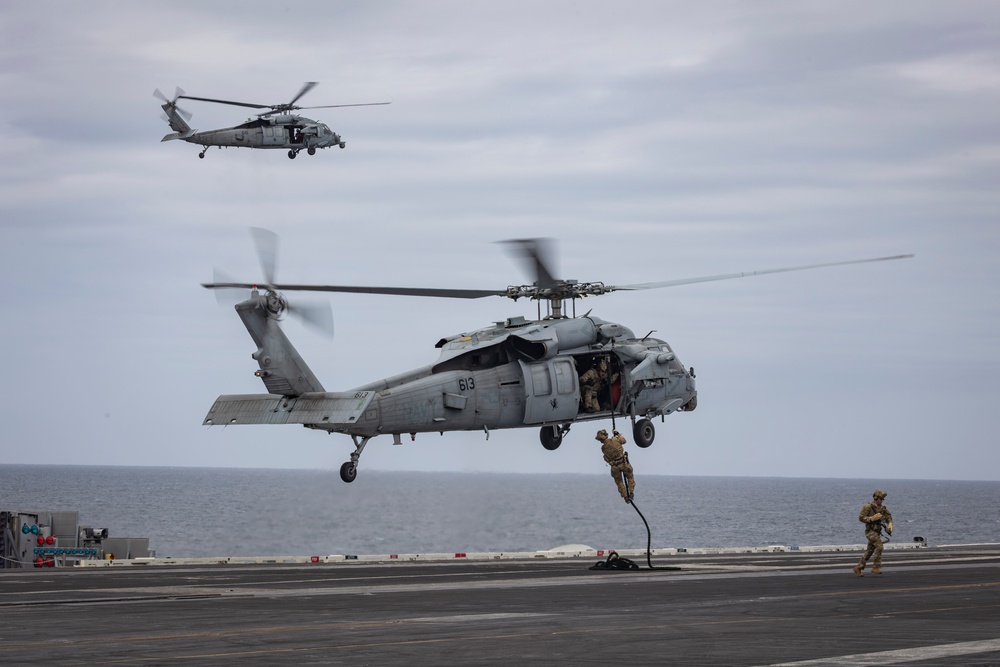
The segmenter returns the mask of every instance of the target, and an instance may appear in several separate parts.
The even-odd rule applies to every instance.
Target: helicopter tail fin
[[[171,129],[174,130],[174,134],[168,134],[160,141],[166,141],[172,139],[184,138],[194,133],[194,130],[191,128],[174,102],[168,102],[160,105],[166,116],[166,120]]]
[[[252,356],[258,363],[260,368],[255,374],[261,378],[270,394],[294,397],[313,392],[324,392],[324,388],[281,329],[276,317],[272,315],[264,303],[262,297],[255,296],[234,306],[240,317],[257,346]]]

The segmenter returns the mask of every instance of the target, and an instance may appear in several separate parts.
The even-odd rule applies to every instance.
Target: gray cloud
[[[632,3],[334,3],[146,4],[99,2],[45,11],[23,4],[1,9],[0,112],[0,271],[5,293],[2,460],[8,462],[307,467],[337,467],[350,451],[349,440],[287,427],[204,429],[200,423],[216,394],[260,391],[247,334],[236,317],[199,286],[216,266],[245,280],[260,277],[247,226],[270,227],[282,236],[280,276],[286,281],[496,288],[527,279],[493,241],[531,235],[557,238],[564,277],[623,284],[911,252],[917,259],[587,299],[577,307],[644,332],[655,328],[699,374],[700,410],[658,422],[658,443],[633,455],[640,473],[997,479],[1000,458],[992,444],[1000,367],[999,182],[1000,10],[991,3]],[[534,304],[334,296],[337,337],[329,342],[291,323],[287,332],[329,389],[345,389],[434,361],[436,340],[516,314],[533,315]],[[291,161],[278,151],[211,150],[203,161],[191,145],[168,141],[153,89],[268,104],[286,100],[308,79],[322,82],[302,103],[329,104],[392,100],[391,106],[311,111],[344,135],[349,147]],[[362,460],[363,468],[603,472],[588,427],[577,427],[557,453],[542,451],[535,430],[420,437],[398,448],[375,439]],[[237,124],[251,111],[191,101],[186,106],[200,130]]]

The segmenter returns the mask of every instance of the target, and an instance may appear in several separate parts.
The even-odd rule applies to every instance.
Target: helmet
[[[883,499],[887,496],[886,492],[880,489],[876,489],[873,493],[873,499]]]
[[[596,437],[597,440],[603,440],[607,438],[608,436],[608,432],[604,429],[602,429],[597,432]]]

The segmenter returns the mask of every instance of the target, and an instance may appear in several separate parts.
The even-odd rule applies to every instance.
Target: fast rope
[[[606,570],[610,569],[619,570],[640,570],[640,566],[628,558],[622,557],[615,551],[610,551],[605,561],[599,561],[588,569],[595,570]],[[647,532],[647,546],[646,555],[648,568],[658,570],[680,570],[680,567],[672,566],[653,566],[651,560],[651,533],[649,525],[644,516],[636,505],[633,498],[630,503],[639,515],[645,525]]]
[[[680,567],[662,566],[658,567],[654,567],[651,562],[651,533],[649,525],[644,516],[636,505],[633,497],[629,504],[631,504],[642,520],[647,530],[647,548],[646,553],[648,569],[673,570],[680,570]]]

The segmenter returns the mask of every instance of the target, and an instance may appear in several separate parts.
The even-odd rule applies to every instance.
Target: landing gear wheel
[[[288,158],[291,159],[295,159],[297,154],[297,152],[293,150],[289,150],[288,153]]]
[[[205,151],[201,151],[198,156],[200,159],[204,159],[205,157]]]
[[[540,429],[540,441],[544,448],[551,451],[556,450],[561,444],[563,437],[562,432],[558,426],[545,426]]]
[[[346,142],[340,142],[339,145],[340,148],[342,149],[346,147]]]
[[[310,156],[315,155],[316,151],[316,148],[314,147],[309,147],[307,150],[307,152]]]
[[[343,481],[347,483],[351,483],[355,480],[357,473],[356,465],[352,462],[348,461],[341,466],[340,475]]]
[[[655,428],[653,424],[649,419],[643,418],[638,421],[634,426],[633,433],[635,443],[642,448],[648,447],[653,443],[655,436]]]

